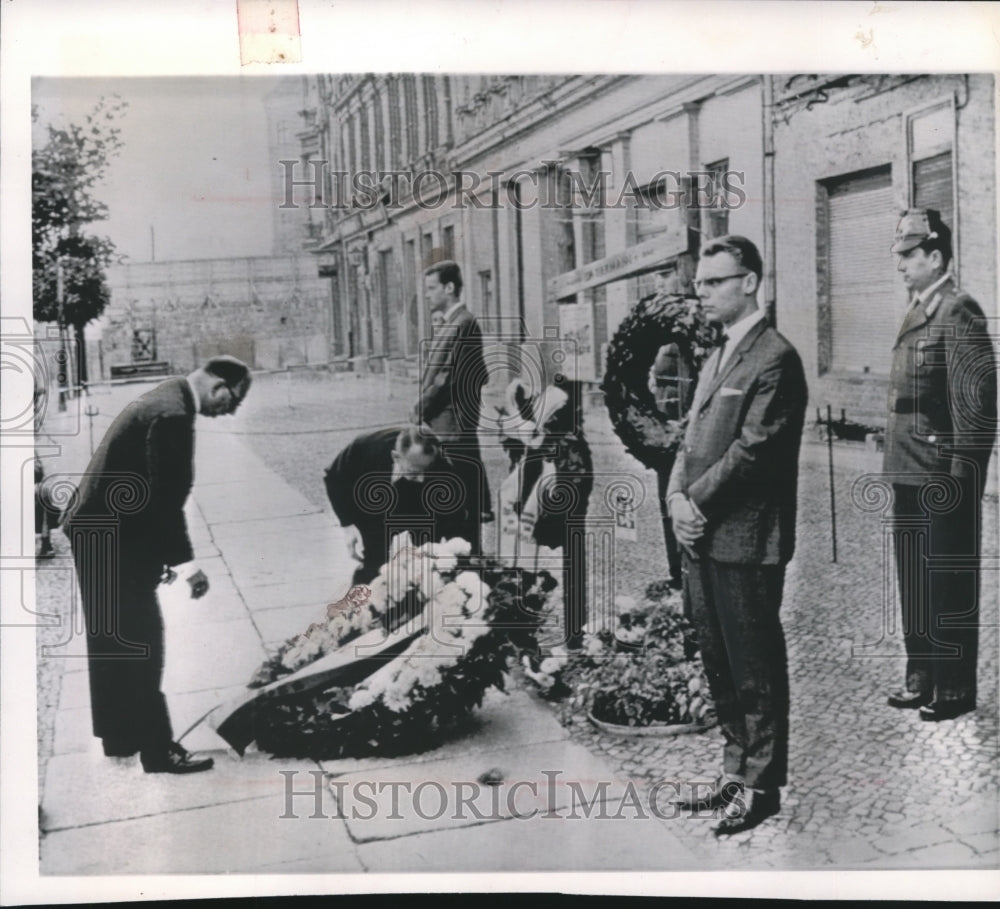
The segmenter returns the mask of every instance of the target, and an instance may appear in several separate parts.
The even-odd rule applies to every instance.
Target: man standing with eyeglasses
[[[181,774],[208,770],[214,765],[211,758],[197,759],[174,741],[167,705],[160,687],[164,665],[163,625],[156,593],[159,583],[174,581],[173,567],[193,560],[183,509],[193,483],[194,426],[196,414],[213,417],[234,413],[252,384],[248,366],[233,357],[219,355],[186,377],[170,378],[133,401],[116,417],[92,458],[63,520],[63,531],[70,540],[79,579],[86,628],[93,731],[108,757],[129,757],[139,751],[144,771]],[[208,592],[208,579],[202,570],[194,570],[187,579],[194,600]]]
[[[666,499],[677,538],[684,548],[684,590],[725,742],[723,770],[709,793],[696,793],[679,804],[689,809],[723,809],[716,835],[727,835],[754,827],[780,809],[779,788],[786,783],[788,730],[788,676],[784,637],[779,619],[785,568],[794,551],[798,458],[808,394],[801,360],[794,347],[769,324],[756,299],[762,273],[761,256],[752,241],[731,234],[709,241],[701,250],[695,286],[706,316],[724,326],[723,342],[704,364],[689,414],[689,424],[670,477]]]

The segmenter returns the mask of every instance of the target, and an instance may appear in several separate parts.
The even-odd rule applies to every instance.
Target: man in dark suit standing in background
[[[481,550],[481,521],[493,520],[490,493],[477,435],[482,399],[482,388],[488,381],[481,331],[476,319],[460,300],[463,283],[461,269],[454,261],[440,261],[427,269],[424,276],[425,296],[430,312],[443,312],[444,320],[423,356],[423,366],[418,399],[412,415],[415,423],[428,426],[440,440],[444,451],[467,490],[473,513],[478,515],[470,542],[475,554]]]
[[[723,771],[710,793],[680,802],[691,809],[725,808],[716,835],[730,834],[755,826],[780,809],[779,787],[786,783],[788,735],[788,677],[784,638],[779,619],[785,568],[794,551],[799,450],[808,393],[799,353],[768,322],[755,301],[762,274],[761,254],[748,239],[731,235],[710,240],[701,250],[695,285],[707,317],[724,325],[723,342],[704,364],[690,411],[690,421],[671,474],[667,498],[677,540],[684,546],[685,594],[698,635],[703,661],[725,741]]]
[[[959,289],[948,269],[952,258],[951,233],[936,210],[906,211],[898,225],[892,251],[912,299],[893,350],[884,461],[885,476],[893,485],[897,569],[907,661],[904,687],[889,694],[888,703],[895,708],[918,708],[922,719],[932,721],[951,719],[975,709],[979,610],[979,533],[982,497],[996,430],[997,409],[996,362],[984,314],[977,302]],[[938,557],[973,560],[958,571],[927,563]]]
[[[198,760],[174,741],[166,702],[160,688],[164,663],[163,625],[156,593],[158,583],[176,578],[171,568],[194,559],[183,509],[193,483],[194,426],[196,414],[212,417],[233,413],[246,395],[251,381],[248,366],[234,358],[220,355],[185,377],[170,378],[129,404],[114,421],[93,456],[63,520],[63,530],[71,542],[86,622],[93,733],[102,740],[106,756],[125,757],[139,752],[145,772],[191,773],[211,769],[211,758]],[[208,591],[208,578],[197,569],[187,578],[194,600]]]

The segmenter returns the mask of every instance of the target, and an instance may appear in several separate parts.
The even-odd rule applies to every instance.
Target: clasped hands
[[[670,499],[670,514],[672,521],[674,533],[678,541],[688,548],[693,547],[704,534],[707,522],[705,518],[687,496],[677,494]]]

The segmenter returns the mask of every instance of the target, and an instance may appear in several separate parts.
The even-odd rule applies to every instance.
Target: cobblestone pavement
[[[1000,865],[998,737],[997,584],[993,572],[984,571],[979,666],[979,709],[972,715],[939,724],[923,723],[914,712],[893,710],[885,704],[886,691],[902,681],[902,649],[895,607],[887,606],[882,580],[892,564],[879,513],[862,512],[852,501],[852,485],[858,477],[879,472],[880,454],[842,443],[834,447],[839,560],[832,564],[827,451],[807,427],[802,458],[797,556],[788,569],[782,615],[788,643],[791,690],[790,776],[779,815],[753,830],[722,841],[714,839],[712,818],[680,818],[702,849],[707,867],[993,868]],[[382,380],[341,377],[275,378],[258,383],[252,431],[268,423],[275,435],[251,437],[256,451],[305,495],[321,503],[324,494],[318,477],[337,451],[377,412],[380,424],[405,419],[412,396],[401,388],[388,400]],[[667,739],[618,738],[599,731],[555,705],[577,740],[609,758],[629,777],[650,787],[663,780],[710,780],[721,762],[721,735],[716,731]],[[655,475],[625,454],[601,406],[586,411],[585,429],[599,475],[625,472],[642,478],[648,497],[638,516],[638,542],[617,541],[614,559],[615,594],[640,597],[647,584],[665,577],[665,558],[655,499]],[[997,501],[993,496],[984,503],[983,551],[997,551]],[[500,451],[487,445],[483,453],[494,493],[506,470]],[[280,431],[348,426],[350,431],[289,437]],[[597,480],[590,508],[597,507],[608,476]],[[281,405],[282,383],[292,381],[283,393],[293,406]]]
[[[879,471],[879,455],[843,444],[835,448],[838,562],[831,564],[830,506],[825,447],[810,439],[808,429],[802,457],[798,551],[787,573],[782,617],[788,643],[791,683],[790,777],[779,815],[752,831],[719,841],[711,835],[712,819],[683,817],[692,850],[703,857],[704,868],[996,868],[1000,863],[998,738],[997,585],[993,572],[984,571],[979,666],[979,708],[974,714],[939,724],[922,723],[914,713],[886,707],[885,691],[901,682],[903,668],[895,609],[884,606],[883,579],[890,564],[879,514],[862,512],[852,503],[851,486],[856,477]],[[391,398],[382,379],[305,372],[259,377],[241,413],[239,432],[263,460],[309,500],[328,510],[321,475],[340,448],[362,431],[406,420],[413,392],[397,385]],[[672,738],[619,738],[602,733],[553,703],[575,739],[608,759],[646,793],[659,781],[712,779],[721,760],[721,737],[717,731]],[[600,406],[586,411],[585,428],[599,475],[626,472],[642,478],[649,498],[638,514],[638,542],[617,541],[613,564],[616,594],[640,597],[647,584],[665,577],[663,541],[655,504],[655,476],[625,454]],[[984,504],[983,552],[997,551],[997,501],[991,497]],[[486,446],[484,456],[494,494],[507,469],[500,450]],[[39,707],[40,737],[47,735],[45,668],[41,668]],[[211,444],[211,432],[232,430],[213,426],[199,435],[198,445]],[[607,477],[598,479],[590,509],[597,508]],[[493,546],[493,525],[488,525],[483,547]]]

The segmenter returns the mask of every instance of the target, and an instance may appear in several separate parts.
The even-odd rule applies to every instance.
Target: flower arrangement
[[[648,386],[648,375],[660,347],[669,343],[676,344],[680,355],[688,364],[692,382],[701,364],[717,341],[718,331],[703,316],[699,302],[674,293],[641,300],[625,318],[609,342],[605,375],[601,386],[612,424],[630,454],[651,469],[669,469],[685,428],[685,419],[669,419],[658,409]]]
[[[503,689],[505,672],[521,650],[532,648],[546,598],[556,584],[550,575],[507,568],[484,559],[470,558],[470,545],[462,539],[414,547],[407,533],[394,538],[387,563],[372,583],[367,601],[336,612],[285,643],[255,674],[251,686],[265,685],[381,626],[387,633],[407,623],[417,634],[404,651],[349,687],[332,687],[306,695],[262,704],[254,724],[258,747],[275,755],[326,758],[373,753],[406,753],[427,748],[439,734],[462,720],[481,701],[488,687]]]
[[[700,659],[696,659],[692,629],[681,613],[679,594],[674,593],[659,601],[646,600],[638,604],[623,597],[617,602],[620,608],[613,628],[587,629],[582,650],[571,657],[558,679],[573,691],[567,703],[568,710],[585,712],[599,723],[630,727],[679,726],[707,728],[714,724],[714,709]]]

